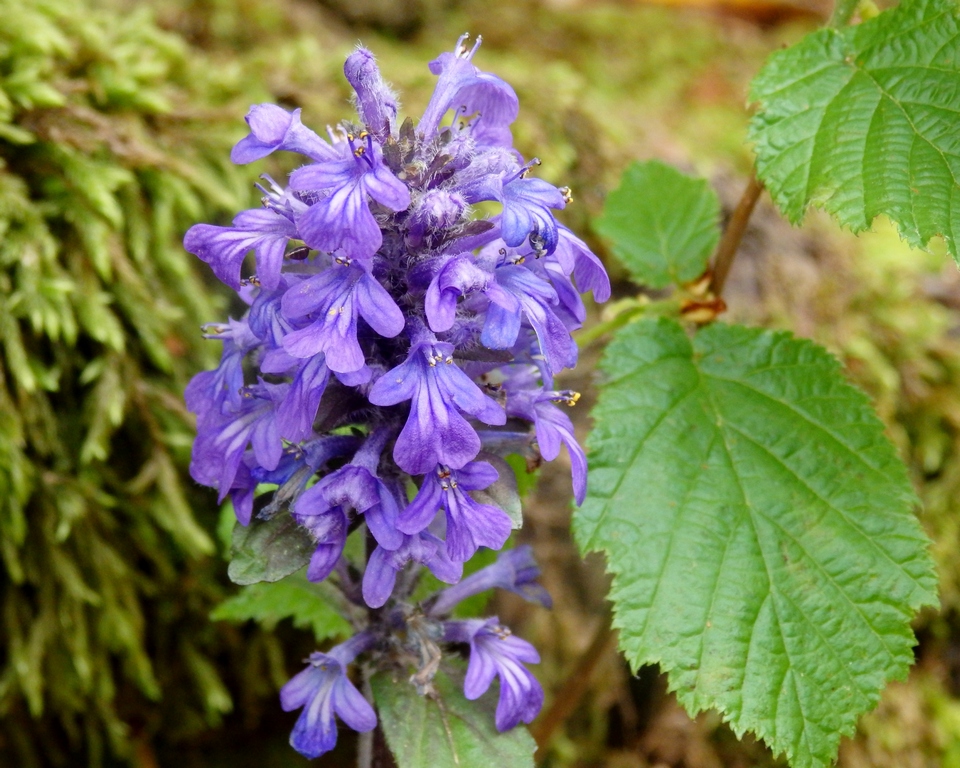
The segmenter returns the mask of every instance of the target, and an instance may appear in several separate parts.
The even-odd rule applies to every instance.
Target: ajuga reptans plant
[[[586,493],[586,461],[563,407],[575,404],[578,394],[554,388],[554,375],[576,364],[577,348],[569,335],[585,318],[579,291],[591,291],[599,302],[609,298],[609,281],[598,258],[552,214],[571,201],[570,191],[529,175],[540,161],[525,162],[513,147],[510,126],[518,114],[518,99],[506,81],[476,68],[465,37],[429,65],[438,84],[420,121],[398,119],[397,101],[367,50],[359,48],[346,60],[345,75],[353,88],[359,123],[343,123],[322,138],[300,122],[300,113],[269,104],[253,106],[246,118],[251,131],[232,151],[234,163],[252,163],[277,150],[299,153],[311,161],[291,173],[286,187],[264,176],[262,208],[240,212],[229,227],[197,224],[188,231],[184,243],[250,306],[243,318],[205,327],[207,337],[224,341],[220,367],[194,377],[185,396],[199,423],[191,467],[193,478],[230,498],[242,526],[287,515],[311,537],[307,577],[315,582],[329,578],[357,608],[354,637],[324,653],[317,652],[280,693],[285,710],[302,709],[290,743],[311,758],[332,749],[336,741],[335,715],[359,732],[376,726],[375,710],[348,678],[347,667],[362,653],[376,666],[395,665],[413,642],[470,654],[463,693],[475,700],[500,677],[496,727],[502,731],[533,719],[542,705],[543,689],[524,665],[539,662],[537,651],[492,618],[450,620],[450,609],[466,597],[498,586],[547,605],[528,547],[505,551],[496,563],[461,580],[464,564],[482,547],[501,550],[516,523],[507,511],[491,503],[516,483],[505,455],[553,460],[565,444],[571,460],[574,497],[580,503]],[[364,525],[367,557],[362,573],[343,557],[348,535]],[[451,587],[415,604],[411,597],[422,566]],[[422,691],[429,690],[433,666],[424,662],[413,678]],[[498,215],[478,219],[472,206],[491,201],[503,206]],[[260,484],[276,486],[266,505],[254,501]],[[243,275],[244,259],[255,252],[255,274]]]

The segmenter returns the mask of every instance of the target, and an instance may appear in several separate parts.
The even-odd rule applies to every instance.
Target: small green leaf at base
[[[331,638],[344,637],[351,633],[351,627],[334,607],[335,599],[328,584],[309,582],[303,573],[296,573],[274,583],[264,582],[242,587],[240,591],[217,606],[211,614],[213,620],[245,621],[254,619],[270,630],[281,620],[291,618],[295,627],[303,629],[310,629],[318,642]]]
[[[633,667],[659,662],[682,704],[692,713],[711,708],[719,710],[739,735],[752,730],[796,768],[830,765],[842,736],[853,732],[858,716],[875,706],[886,682],[904,677],[913,659],[910,621],[920,606],[936,603],[936,578],[926,539],[912,511],[916,501],[905,470],[864,395],[845,381],[836,360],[815,344],[786,334],[719,324],[704,328],[692,341],[677,323],[665,319],[640,321],[621,330],[606,352],[602,366],[608,378],[593,414],[596,424],[590,439],[590,491],[573,524],[582,551],[605,550],[614,579],[611,594],[621,647]]]
[[[371,681],[381,726],[399,768],[490,768],[494,766],[508,768],[533,768],[536,745],[526,728],[521,726],[502,734],[495,729],[496,685],[477,701],[467,701],[462,693],[463,673],[458,667],[445,666],[434,679],[435,694],[421,697],[405,675],[378,674]]]
[[[654,288],[693,281],[706,271],[707,262],[719,239],[720,204],[716,194],[705,180],[686,176],[670,166],[656,161],[634,162],[624,173],[620,186],[607,197],[602,217],[596,223],[597,231],[612,241],[613,251],[638,283]]]
[[[260,582],[275,582],[295,572],[307,564],[316,548],[316,543],[307,531],[286,512],[266,521],[254,518],[247,527],[237,522],[233,530],[231,559],[228,568],[228,576],[235,584],[248,585]]]
[[[884,213],[898,224],[902,236],[915,247],[923,247],[933,236],[943,236],[955,260],[960,258],[960,133],[956,128],[960,102],[960,22],[954,0],[906,0],[899,6],[861,24],[843,29],[825,29],[808,35],[798,44],[773,54],[752,84],[751,99],[760,105],[750,125],[750,137],[756,146],[758,175],[782,211],[796,223],[810,204],[823,208],[855,232],[868,228],[876,216]]]

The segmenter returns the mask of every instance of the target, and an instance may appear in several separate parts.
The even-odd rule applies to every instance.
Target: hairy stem
[[[530,730],[537,744],[537,759],[542,758],[544,750],[557,729],[567,720],[577,707],[589,688],[593,672],[607,649],[614,635],[609,616],[604,616],[588,648],[578,662],[577,666],[556,695],[550,709],[536,721],[535,725]]]
[[[720,297],[725,283],[752,213],[763,190],[763,185],[758,179],[754,171],[732,215],[716,251],[713,264],[713,275],[709,289],[716,297]]]

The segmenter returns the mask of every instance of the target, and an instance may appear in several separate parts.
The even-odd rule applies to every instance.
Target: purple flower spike
[[[335,150],[314,132],[301,124],[300,117],[301,109],[296,109],[292,113],[272,104],[253,105],[245,118],[250,128],[250,134],[235,145],[231,153],[231,160],[236,164],[247,164],[263,158],[277,150],[296,152],[318,161],[332,158],[336,156]]]
[[[349,258],[368,259],[376,253],[382,244],[382,233],[367,201],[368,196],[389,209],[399,211],[405,210],[411,202],[409,189],[384,165],[381,149],[369,133],[365,143],[349,135],[347,141],[351,154],[345,159],[332,160],[303,167],[291,173],[290,186],[295,190],[323,196],[299,216],[297,223],[301,238],[311,247],[322,251],[333,252],[341,249]]]
[[[336,715],[355,731],[365,732],[374,728],[378,722],[374,709],[347,677],[346,667],[357,655],[372,646],[372,636],[364,632],[325,653],[316,652],[310,655],[307,667],[285,684],[280,692],[281,706],[285,712],[303,708],[291,734],[290,743],[297,751],[309,758],[315,758],[333,749],[337,740]]]
[[[253,209],[239,213],[233,221],[233,227],[223,227],[205,224],[196,224],[188,230],[184,239],[184,248],[211,266],[218,279],[238,291],[241,286],[240,273],[243,260],[250,250],[255,250],[258,278],[261,284],[268,289],[276,288],[279,283],[285,248],[289,239],[300,237],[292,221],[273,209]]]
[[[424,474],[433,471],[438,464],[461,468],[479,453],[480,441],[475,431],[460,413],[466,413],[489,425],[505,425],[506,416],[502,408],[486,395],[453,361],[453,345],[444,343],[414,345],[406,361],[378,379],[367,396],[373,405],[388,406],[411,400],[411,411],[395,445],[393,456],[397,464],[409,474]]]
[[[418,494],[398,518],[397,527],[405,533],[415,533],[429,526],[440,509],[444,509],[446,514],[446,536],[447,550],[452,560],[462,563],[473,556],[479,546],[485,546],[491,549],[500,549],[509,537],[512,527],[509,515],[500,508],[476,502],[467,491],[486,489],[498,479],[498,472],[487,462],[477,461],[455,470],[442,466],[436,467],[435,471],[425,476]]]
[[[496,728],[501,732],[511,729],[521,722],[530,723],[538,714],[543,704],[544,694],[539,682],[522,664],[539,663],[539,654],[531,644],[513,635],[508,628],[500,625],[497,616],[484,620],[480,619],[445,623],[445,639],[450,642],[467,642],[470,646],[470,658],[464,685],[464,694],[468,700],[476,700],[488,690],[495,676],[500,678],[500,692],[495,718]]]
[[[523,545],[501,553],[495,563],[480,570],[440,593],[430,609],[430,614],[437,616],[447,614],[460,602],[472,596],[494,588],[500,588],[517,594],[529,601],[538,603],[547,608],[552,608],[552,600],[545,588],[536,581],[541,573],[533,557],[532,548],[528,545]]]
[[[363,267],[345,262],[333,265],[317,275],[301,282],[284,294],[281,304],[283,315],[292,320],[310,316],[317,318],[311,324],[284,337],[283,346],[289,354],[299,358],[308,358],[321,352],[325,353],[327,366],[334,372],[349,373],[363,368],[365,358],[357,339],[357,316],[362,316],[372,328],[384,337],[394,337],[403,329],[405,322],[404,316],[389,293]]]
[[[356,93],[356,105],[358,114],[365,125],[378,141],[383,142],[390,136],[397,116],[398,105],[396,96],[384,81],[372,53],[366,49],[359,47],[345,61],[344,74]]]
[[[505,487],[491,455],[518,454],[530,461],[556,458],[566,445],[578,504],[586,493],[586,458],[559,403],[574,404],[577,393],[554,391],[554,376],[577,361],[577,348],[570,335],[588,316],[580,291],[592,290],[597,301],[610,295],[610,282],[599,259],[553,216],[572,200],[567,189],[527,175],[533,167],[512,146],[511,126],[518,114],[517,94],[507,83],[473,64],[481,40],[468,44],[466,35],[429,65],[437,85],[418,127],[398,116],[398,101],[369,50],[356,48],[343,65],[357,114],[321,138],[300,123],[300,113],[264,103],[250,108],[248,133],[231,154],[241,164],[282,149],[310,158],[281,184],[262,175],[262,210],[243,211],[227,228],[201,224],[190,229],[184,241],[249,308],[242,319],[204,330],[224,342],[220,365],[192,379],[185,397],[199,424],[191,465],[192,477],[231,498],[240,524],[283,514],[313,541],[306,578],[317,583],[332,574],[362,634],[325,654],[313,654],[309,666],[283,687],[284,709],[303,708],[290,742],[311,758],[334,748],[338,715],[355,729],[368,730],[377,722],[373,710],[347,679],[345,667],[360,652],[377,644],[379,669],[403,663],[417,636],[422,640],[416,684],[423,690],[451,642],[471,645],[465,693],[474,700],[500,678],[496,724],[500,731],[533,719],[542,704],[543,690],[523,665],[539,660],[533,648],[493,620],[444,621],[458,601],[496,587],[549,606],[528,546],[503,553],[494,564],[462,580],[465,562],[482,547],[501,549],[510,538],[516,511],[499,498]],[[423,566],[449,586],[416,609],[416,572]],[[368,540],[363,552],[344,552],[351,529]],[[257,279],[241,271],[250,252],[255,253]],[[482,218],[483,202],[500,202],[502,212]],[[280,536],[266,545],[282,551],[290,542]],[[271,494],[254,499],[265,484],[275,487]]]
[[[424,531],[414,535],[404,537],[403,543],[397,550],[389,550],[379,545],[371,555],[364,573],[362,585],[363,598],[367,605],[373,608],[379,608],[386,603],[393,591],[398,572],[411,560],[426,566],[438,579],[446,583],[455,584],[461,577],[463,568],[462,563],[454,561],[448,556],[445,543],[429,532]]]

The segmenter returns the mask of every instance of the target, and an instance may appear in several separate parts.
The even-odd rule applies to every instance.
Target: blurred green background
[[[358,41],[373,49],[411,116],[422,112],[434,84],[426,64],[465,31],[485,37],[476,64],[511,81],[522,101],[515,142],[523,155],[542,158],[541,176],[573,187],[576,203],[562,215],[609,262],[616,299],[635,292],[589,227],[628,162],[655,157],[711,178],[729,213],[746,181],[753,159],[745,138],[748,82],[770,52],[816,27],[831,9],[816,0],[664,3],[569,0],[100,0],[0,0],[0,766],[272,767],[307,765],[285,742],[296,715],[280,712],[276,691],[315,645],[285,621],[273,630],[209,620],[209,612],[236,589],[227,582],[214,493],[191,482],[186,473],[193,428],[180,396],[188,377],[213,364],[220,350],[201,341],[197,326],[243,310],[202,264],[181,250],[182,233],[195,222],[226,223],[238,209],[257,204],[252,184],[263,169],[282,177],[295,160],[281,157],[247,169],[229,165],[229,147],[245,133],[242,117],[251,103],[268,100],[303,109],[303,121],[317,130],[351,115],[342,61]],[[842,766],[960,766],[960,275],[943,253],[910,252],[884,223],[858,240],[813,214],[802,229],[790,228],[764,199],[752,221],[726,291],[732,319],[794,330],[828,345],[871,396],[914,476],[942,578],[942,611],[918,619],[918,663],[908,682],[894,684],[841,751]],[[603,560],[581,561],[569,536],[570,482],[562,461],[543,470],[519,538],[534,545],[557,606],[550,612],[500,597],[489,608],[542,650],[538,675],[550,701],[576,677],[582,689],[540,753],[547,766],[710,767],[776,765],[762,744],[738,741],[713,712],[691,719],[677,706],[655,668],[632,677],[610,642],[595,643],[588,676],[582,659],[607,620]],[[587,432],[598,343],[562,384],[585,392],[575,413],[581,437]],[[352,765],[355,743],[345,734],[336,751],[314,765]]]

